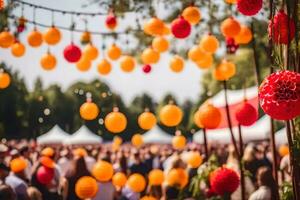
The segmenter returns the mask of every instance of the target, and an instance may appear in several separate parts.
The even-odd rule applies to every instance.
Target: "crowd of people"
[[[129,144],[124,144],[117,148],[112,148],[112,144],[104,144],[100,146],[80,146],[75,147],[65,146],[38,146],[34,140],[30,141],[25,140],[17,141],[14,140],[8,141],[3,140],[0,144],[0,200],[77,200],[81,199],[76,192],[76,183],[81,177],[94,175],[93,168],[100,161],[104,161],[111,164],[114,174],[120,172],[126,175],[127,179],[131,174],[141,174],[145,179],[147,184],[143,190],[138,192],[132,189],[126,184],[121,187],[115,185],[111,177],[104,181],[97,180],[97,191],[92,200],[138,200],[146,196],[150,199],[165,200],[188,199],[193,199],[193,192],[190,190],[193,178],[199,178],[199,172],[207,162],[208,158],[203,155],[204,150],[202,145],[190,143],[182,150],[176,150],[170,145],[147,144],[137,148]],[[272,199],[275,192],[274,190],[278,190],[272,175],[272,158],[268,142],[255,143],[246,144],[243,159],[245,169],[248,173],[245,179],[246,198],[251,200]],[[239,173],[239,162],[235,153],[231,145],[211,144],[209,148],[210,155],[215,157],[219,166],[225,166]],[[149,184],[149,173],[155,169],[160,169],[166,177],[172,169],[178,169],[182,169],[188,174],[188,181],[183,185],[179,185],[165,178],[164,182],[160,185],[153,185]],[[289,173],[288,153],[285,157],[280,156],[280,181],[286,181],[290,180]],[[200,154],[202,159],[198,166],[191,166],[186,158],[189,152],[195,152]],[[45,166],[52,169],[54,173],[51,177],[51,181],[47,181],[47,176],[40,177],[41,166]],[[231,199],[241,199],[241,186],[231,194]],[[209,195],[204,191],[204,199],[209,199]]]

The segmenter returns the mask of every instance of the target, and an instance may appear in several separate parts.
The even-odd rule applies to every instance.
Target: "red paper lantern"
[[[295,36],[295,23],[293,19],[288,17],[287,14],[285,14],[284,10],[281,10],[275,15],[273,20],[269,22],[268,33],[269,31],[269,37],[273,39],[274,42],[280,44],[288,44]]]
[[[252,16],[256,14],[261,10],[263,3],[263,1],[261,0],[237,0],[237,7],[238,11],[244,15],[248,16]]]
[[[245,126],[249,126],[253,124],[257,121],[258,117],[258,113],[256,109],[250,104],[246,102],[245,102],[237,108],[235,115],[236,119],[239,123],[241,125]]]
[[[290,120],[300,115],[300,73],[295,72],[286,70],[273,73],[264,79],[259,89],[259,98],[260,104],[265,113],[274,119],[279,120]]]
[[[112,30],[116,28],[115,27],[117,26],[117,18],[112,11],[106,18],[105,23],[108,29]]]
[[[191,32],[191,24],[181,16],[173,21],[171,25],[171,31],[175,38],[183,39],[189,36]]]
[[[147,74],[151,72],[152,68],[151,65],[147,64],[148,65],[144,65],[142,69],[143,69],[143,72]]]
[[[79,47],[72,43],[70,45],[66,46],[63,53],[64,53],[64,57],[68,62],[73,63],[74,63],[80,60],[81,56],[81,51]]]
[[[39,183],[46,185],[50,183],[54,177],[54,170],[53,168],[49,168],[44,166],[43,166],[39,167],[39,168],[37,172],[36,177]]]
[[[212,173],[210,177],[210,183],[212,191],[213,191],[217,194],[222,196],[227,193],[228,194],[230,194],[234,192],[238,187],[240,183],[239,176],[234,170],[222,167],[217,169],[213,172]]]

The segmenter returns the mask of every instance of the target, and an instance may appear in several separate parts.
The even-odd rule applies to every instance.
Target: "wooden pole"
[[[239,146],[240,150],[239,165],[241,177],[240,176],[241,180],[241,200],[246,200],[245,191],[245,178],[243,164],[243,152],[244,152],[243,148],[243,144],[242,133],[241,126],[239,123],[238,127],[239,135]]]
[[[203,128],[203,137],[204,143],[205,157],[206,162],[207,161],[209,157],[209,154],[207,140],[206,130],[207,129]]]

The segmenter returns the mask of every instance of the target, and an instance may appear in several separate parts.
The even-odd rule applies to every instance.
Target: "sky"
[[[87,72],[79,72],[76,68],[75,64],[71,64],[65,61],[63,57],[63,50],[70,42],[70,31],[62,31],[62,41],[57,45],[50,48],[51,52],[56,56],[58,63],[56,67],[53,71],[45,71],[39,66],[40,59],[47,51],[47,47],[45,44],[41,47],[37,48],[28,47],[26,38],[28,33],[33,29],[33,25],[27,24],[27,30],[21,36],[20,40],[26,45],[26,55],[20,58],[16,58],[12,56],[9,49],[0,49],[0,62],[3,61],[9,65],[15,71],[19,71],[21,76],[24,77],[26,84],[31,91],[33,89],[33,85],[37,77],[41,77],[45,87],[54,84],[59,84],[64,90],[77,81],[84,81],[89,82],[95,79],[98,79],[108,84],[113,91],[121,95],[127,105],[129,104],[135,96],[145,93],[149,94],[157,101],[161,100],[167,93],[173,94],[180,103],[186,100],[190,100],[194,101],[198,98],[201,91],[200,79],[203,73],[196,65],[186,60],[184,72],[178,73],[173,73],[169,68],[169,62],[172,55],[167,53],[161,54],[160,62],[154,65],[151,74],[143,74],[141,65],[137,66],[133,73],[127,73],[121,72],[118,61],[112,63],[113,68],[111,73],[106,76],[100,75],[97,71],[97,63],[103,56],[102,51],[100,57],[94,62],[91,69]],[[27,2],[48,7],[72,11],[91,12],[97,12],[99,8],[97,5],[89,6],[82,8],[83,0],[49,0],[45,1],[35,0],[25,0]],[[99,31],[104,31],[104,18],[98,17],[88,18],[89,23],[88,26],[90,30]],[[51,13],[40,10],[36,10],[36,21],[45,24],[51,24]],[[63,26],[69,27],[71,20],[70,16],[64,15],[54,15],[55,24]],[[129,16],[120,23],[117,30],[122,31],[129,23],[133,16]],[[25,6],[24,13],[25,18],[32,19],[33,13],[31,8]],[[100,49],[102,45],[101,36],[93,36],[93,43]],[[74,40],[76,44],[80,45],[80,33],[74,33]],[[77,24],[77,28],[83,28],[84,24],[82,19],[76,18]],[[17,16],[21,16],[21,9],[19,8],[12,13]],[[43,32],[47,28],[38,27],[39,30]],[[185,41],[181,41],[179,45],[185,45]],[[105,44],[109,45],[110,41]]]

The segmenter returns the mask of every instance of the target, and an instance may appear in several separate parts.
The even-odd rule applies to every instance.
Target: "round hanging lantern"
[[[44,55],[42,57],[40,61],[40,64],[44,70],[51,70],[55,68],[56,66],[57,61],[56,60],[55,56],[53,55],[49,52]]]
[[[44,33],[43,38],[45,42],[49,45],[55,45],[59,43],[61,39],[61,34],[59,30],[54,26],[50,27],[52,28],[48,28],[48,30]]]
[[[87,45],[86,46],[83,51],[83,57],[84,57],[89,60],[95,60],[98,56],[99,53],[97,48],[92,44],[91,43]]]
[[[157,200],[155,197],[149,196],[144,196],[139,200]]]
[[[170,186],[175,186],[179,185],[181,187],[179,188],[184,188],[188,183],[188,174],[184,169],[180,168],[175,168],[170,170],[166,177],[167,184]]]
[[[38,182],[42,184],[47,185],[53,180],[54,176],[54,170],[53,168],[49,168],[44,166],[40,166],[37,171],[36,177]]]
[[[202,60],[204,57],[206,53],[198,46],[193,46],[188,52],[188,58],[193,61],[196,62],[199,60]]]
[[[126,185],[127,179],[126,175],[125,174],[121,172],[117,172],[117,173],[113,175],[112,180],[112,184],[116,187],[122,187]]]
[[[201,125],[203,129],[204,128],[209,129],[214,129],[218,127],[221,121],[221,114],[220,110],[209,103],[205,103],[199,108],[198,112],[199,112],[197,116],[199,118],[194,118],[196,122],[197,125]]]
[[[218,39],[213,35],[209,34],[205,36],[201,39],[201,40],[199,44],[199,45],[201,48],[203,50],[209,53],[215,53],[219,47],[219,43]]]
[[[300,115],[300,73],[294,72],[292,71],[284,70],[273,73],[264,79],[264,80],[259,88],[259,98],[260,104],[265,113],[269,115],[272,118],[278,120],[290,120]]]
[[[177,73],[181,72],[184,68],[184,62],[183,58],[178,55],[176,55],[172,57],[170,63],[170,68],[173,72]]]
[[[139,193],[143,191],[145,189],[146,185],[146,181],[145,178],[140,174],[137,173],[130,175],[127,181],[127,186],[134,192]]]
[[[198,66],[201,69],[206,69],[210,68],[213,64],[213,56],[209,53],[205,53],[203,58],[200,60],[196,61],[197,68]]]
[[[295,36],[295,23],[293,19],[288,17],[286,13],[282,9],[274,16],[273,20],[270,21],[269,24],[268,28],[269,36],[275,43],[280,44],[288,44]]]
[[[178,18],[172,21],[171,27],[171,31],[174,36],[175,37],[179,39],[183,39],[189,36],[191,32],[191,24],[181,16],[181,17]]]
[[[164,180],[164,172],[162,170],[158,169],[154,169],[150,171],[148,176],[149,182],[150,185],[153,186],[159,186],[163,184]]]
[[[96,195],[98,191],[98,186],[97,181],[93,178],[89,176],[83,176],[76,182],[75,187],[75,192],[77,196],[81,199],[90,199],[96,196]]]
[[[107,55],[111,60],[115,60],[119,59],[122,53],[121,49],[115,44],[113,44],[107,51]]]
[[[172,141],[172,145],[174,149],[181,150],[185,148],[186,144],[186,138],[182,135],[177,135],[173,137]]]
[[[257,14],[261,9],[263,4],[263,0],[237,0],[237,10],[244,15],[248,16],[252,16]]]
[[[99,113],[99,109],[97,105],[90,100],[92,99],[88,99],[87,102],[83,103],[80,107],[80,114],[81,118],[83,118],[85,120],[93,120],[97,118],[95,117],[97,117]]]
[[[45,156],[41,156],[39,160],[41,165],[46,167],[49,168],[53,168],[51,169],[55,168],[55,162],[49,157]]]
[[[247,44],[251,41],[253,36],[252,37],[252,33],[250,29],[246,26],[242,25],[239,34],[234,37],[234,41],[238,44]]]
[[[163,106],[160,111],[159,115],[160,121],[163,125],[170,127],[177,126],[181,121],[183,117],[183,113],[181,109],[177,106],[172,104],[168,104],[168,105]]]
[[[107,28],[111,30],[114,30],[116,28],[117,24],[117,18],[113,12],[110,12],[108,16],[106,18],[105,23]]]
[[[183,18],[189,22],[190,24],[194,25],[198,23],[201,19],[201,15],[200,11],[197,7],[193,6],[188,6],[190,7],[185,8],[182,13]]]
[[[203,160],[199,152],[189,152],[187,156],[187,163],[189,166],[189,167],[193,168],[197,168],[202,164]]]
[[[236,4],[237,2],[237,0],[225,0],[226,3],[231,4]]]
[[[219,81],[225,81],[229,79],[234,76],[236,72],[236,68],[235,64],[231,62],[224,59],[219,66],[215,69],[214,68],[213,74],[214,78]]]
[[[70,45],[66,46],[63,53],[64,53],[64,57],[68,62],[73,63],[78,62],[80,60],[81,56],[81,51],[79,47],[72,43]]]
[[[149,73],[150,73],[152,69],[151,65],[147,64],[145,65],[144,65],[142,69],[144,73],[148,74]]]
[[[163,35],[167,35],[171,34],[171,32],[170,28],[166,25],[164,25],[163,34]]]
[[[92,63],[90,62],[92,61],[83,56],[82,55],[80,59],[76,64],[76,66],[78,70],[84,72],[89,70],[91,66]]]
[[[152,113],[148,111],[147,111],[143,112],[143,113],[139,115],[138,119],[138,123],[140,127],[141,128],[145,130],[149,130],[155,126],[157,121],[155,115]]]
[[[137,134],[133,135],[133,137],[131,138],[131,142],[133,146],[137,147],[141,147],[143,144],[144,143],[142,135],[138,134]]]
[[[123,142],[121,137],[117,136],[115,136],[113,140],[113,143],[117,145],[121,145],[122,143]]]
[[[156,51],[160,53],[167,51],[169,47],[169,43],[168,40],[163,37],[159,36],[161,37],[155,37],[152,42],[152,48]]]
[[[160,56],[159,52],[156,51],[152,48],[146,48],[142,53],[141,58],[143,63],[146,64],[154,64],[158,62],[160,58]]]
[[[239,176],[234,170],[228,168],[222,167],[221,167],[212,172],[212,173],[210,177],[210,184],[213,191],[217,194],[221,196],[222,196],[225,194],[230,194],[237,190],[237,187],[238,189],[240,183]]]
[[[246,126],[250,126],[256,122],[258,118],[258,113],[255,107],[250,104],[246,102],[245,102],[237,108],[235,114],[236,119],[239,123],[241,125]]]
[[[121,56],[120,62],[120,66],[122,70],[123,71],[128,73],[133,71],[135,67],[135,59],[131,56],[126,55],[122,57]]]
[[[98,161],[93,167],[92,170],[92,174],[97,180],[101,182],[105,182],[110,181],[114,173],[114,170],[112,165],[111,164],[111,163],[104,161],[100,160],[102,161]]]
[[[20,157],[18,158],[16,158],[10,161],[10,170],[15,173],[17,173],[21,172],[25,170],[27,166],[26,160]]]
[[[31,32],[29,33],[27,37],[27,41],[30,46],[35,48],[41,46],[41,45],[43,42],[43,37],[42,33],[40,33],[36,28]]]
[[[235,42],[234,38],[226,38],[226,50],[228,54],[232,54],[236,53],[237,49],[238,51],[239,45]]]
[[[91,36],[90,32],[86,31],[82,33],[80,38],[80,42],[83,44],[87,44],[91,42]]]
[[[201,120],[199,120],[201,116],[200,117],[201,113],[199,110],[199,108],[195,113],[193,119],[194,124],[199,128],[203,128],[203,126],[200,121]]]
[[[225,38],[226,37],[233,38],[237,35],[238,35],[241,29],[240,23],[232,17],[230,17],[226,19],[221,23],[221,31]]]
[[[102,59],[98,64],[97,67],[97,71],[98,69],[99,74],[104,75],[106,75],[110,73],[112,69],[110,62],[106,59]]]
[[[19,42],[15,42],[11,47],[11,52],[13,56],[18,57],[22,57],[25,53],[26,49],[24,45],[23,44]]]
[[[10,85],[11,79],[9,74],[4,72],[0,72],[0,89],[4,89],[8,87]]]
[[[106,129],[113,133],[119,133],[125,130],[125,129],[127,125],[127,120],[126,116],[122,113],[118,111],[118,108],[114,108],[113,112],[109,113],[105,118],[105,122],[104,122]]]
[[[158,17],[153,17],[144,24],[144,32],[149,35],[155,36],[159,36],[164,34],[165,30],[165,26],[164,22],[157,18]]]
[[[289,149],[288,145],[282,145],[280,146],[278,151],[280,156],[283,157],[287,155],[289,155]]]
[[[6,31],[2,31],[0,34],[0,47],[4,48],[8,48],[9,47],[14,43],[15,39],[13,35],[14,34],[9,33],[11,32]]]

